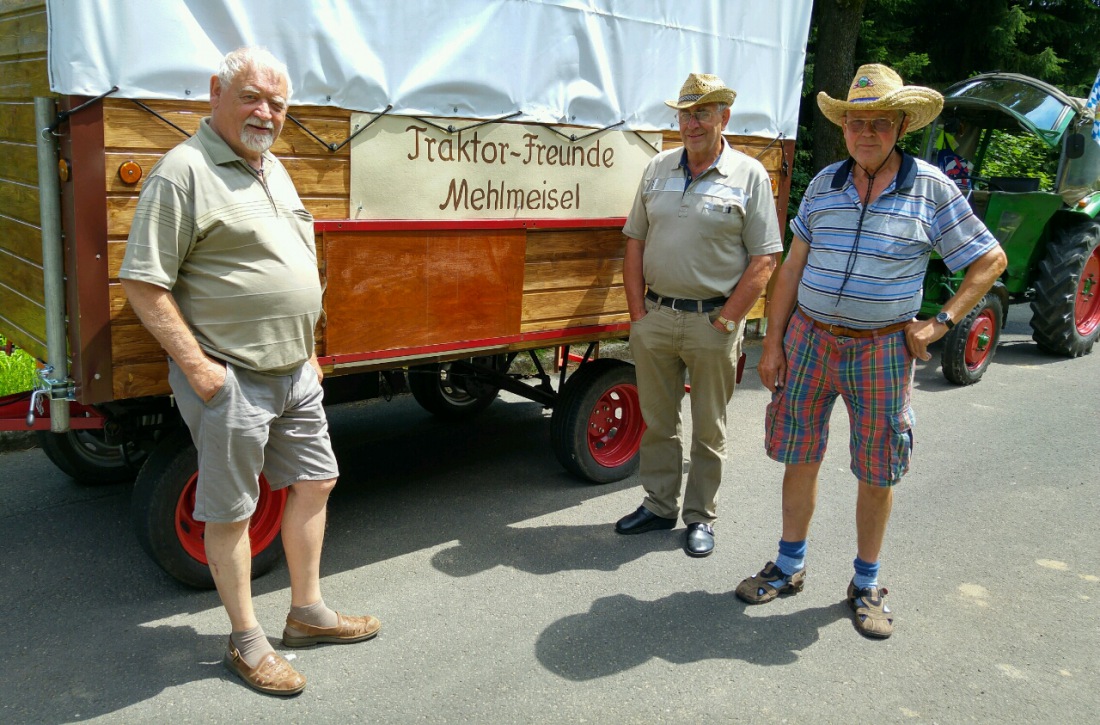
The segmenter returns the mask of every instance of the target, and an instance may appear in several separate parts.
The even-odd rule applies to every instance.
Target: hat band
[[[880,100],[880,97],[874,97],[870,98],[859,98],[851,100],[848,102],[853,103],[872,102]]]
[[[678,102],[682,103],[684,102],[697,100],[706,94],[689,94],[687,95],[683,95],[680,97]]]

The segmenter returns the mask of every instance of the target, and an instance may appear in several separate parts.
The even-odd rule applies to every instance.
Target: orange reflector
[[[135,184],[142,178],[142,170],[139,164],[133,161],[126,161],[119,166],[119,176],[123,183],[131,185]]]
[[[60,181],[63,183],[67,182],[71,176],[70,171],[70,165],[68,161],[64,159],[59,159],[58,164],[58,172]]]

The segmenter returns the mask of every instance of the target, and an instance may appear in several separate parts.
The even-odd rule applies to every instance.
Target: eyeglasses
[[[896,124],[898,120],[887,118],[863,119],[851,119],[845,118],[844,122],[846,129],[857,135],[863,134],[868,127],[871,127],[875,133],[885,133],[891,130]]]
[[[710,109],[702,109],[704,110],[690,111],[682,110],[678,112],[678,119],[681,124],[688,124],[693,117],[698,124],[709,124],[714,122],[719,114],[715,111]]]

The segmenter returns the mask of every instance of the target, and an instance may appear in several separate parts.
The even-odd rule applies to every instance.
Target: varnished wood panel
[[[623,313],[627,311],[625,291],[622,287],[606,287],[526,293],[523,297],[523,323],[527,323],[539,320],[573,320],[612,313]],[[565,327],[577,326],[575,321],[560,326]]]
[[[162,361],[166,354],[161,346],[151,334],[140,323],[130,322],[123,324],[112,324],[111,328],[112,338],[112,359],[116,366],[125,365],[141,362],[153,362]]]
[[[552,262],[570,259],[589,258],[587,259],[621,258],[625,251],[625,238],[618,227],[610,228],[571,230],[535,230],[528,234],[526,259],[527,263],[542,262]]]
[[[33,102],[25,100],[0,102],[0,140],[5,141],[24,143],[32,146],[36,143],[34,123],[34,111]]]
[[[524,231],[520,229],[428,232],[330,233],[325,235],[325,266],[329,278],[326,296],[327,325],[325,353],[329,356],[515,335],[519,330],[523,272]]]
[[[38,226],[40,215],[38,187],[29,184],[14,182],[0,178],[0,212],[6,216],[33,225]]]
[[[112,389],[115,400],[136,397],[159,395],[166,395],[172,393],[168,384],[168,370],[166,361],[115,365],[112,381]]]
[[[590,259],[529,263],[525,265],[524,284],[524,292],[573,287],[607,287],[622,284],[622,258],[596,258]]]
[[[47,49],[47,31],[46,14],[44,7],[39,11],[23,14],[0,16],[0,58],[22,58],[30,56],[45,56]]]
[[[30,262],[41,265],[42,261],[42,254],[41,233],[38,227],[4,216],[0,214],[0,249]]]
[[[36,186],[38,177],[37,168],[37,150],[35,146],[27,144],[4,142],[0,141],[0,159],[4,159],[0,166],[0,177],[9,180],[32,186]]]
[[[0,284],[0,328],[8,334],[14,343],[30,352],[44,356],[45,341],[40,333],[45,327],[45,312],[41,301],[31,300],[4,284]]]
[[[600,325],[624,324],[629,323],[629,313],[623,312],[587,317],[579,317],[568,319],[568,327],[560,320],[552,320],[524,321],[521,326],[521,332],[526,333],[557,330]],[[576,338],[580,340],[624,338],[629,334],[625,331],[614,333],[601,333],[594,335],[587,333]]]
[[[47,96],[51,95],[48,83],[46,60],[44,56],[37,58],[0,61],[0,77],[3,81],[0,85],[0,99],[21,100],[38,96]]]

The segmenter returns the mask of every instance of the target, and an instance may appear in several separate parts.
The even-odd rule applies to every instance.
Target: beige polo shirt
[[[643,275],[649,288],[662,296],[692,299],[706,299],[729,296],[747,267],[749,257],[782,252],[782,244],[769,176],[761,163],[733,149],[723,140],[723,149],[715,165],[687,185],[685,170],[681,165],[683,148],[670,149],[655,156],[647,166],[622,233],[629,237],[644,241]]]
[[[262,178],[209,127],[209,119],[202,120],[197,134],[168,152],[153,168],[141,191],[119,277],[153,284],[170,290],[202,349],[212,356],[260,373],[285,374],[300,366],[314,351],[314,329],[321,311],[321,291],[314,243],[313,218],[304,208],[286,170],[272,154],[264,153]]]

